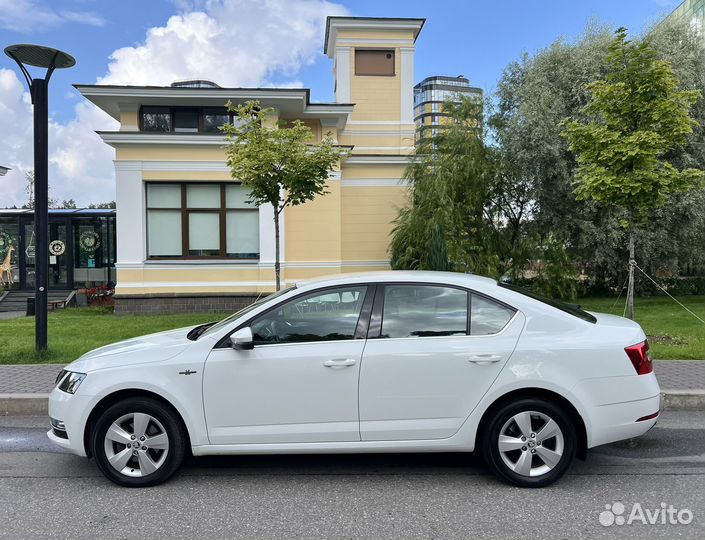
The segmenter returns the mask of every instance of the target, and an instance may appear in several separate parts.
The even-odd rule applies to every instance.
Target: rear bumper
[[[613,442],[640,436],[650,430],[657,422],[659,416],[646,420],[637,420],[659,411],[660,405],[660,394],[646,399],[624,403],[619,403],[598,407],[593,412],[595,427],[587,447],[592,447]]]
[[[590,379],[582,381],[575,388],[576,393],[587,406],[590,420],[588,430],[588,448],[643,435],[657,423],[658,416],[644,420],[640,420],[660,411],[660,389],[654,373],[644,375]]]

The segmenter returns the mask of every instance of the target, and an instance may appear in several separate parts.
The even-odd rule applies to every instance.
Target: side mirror
[[[236,350],[250,350],[254,348],[253,336],[252,331],[250,327],[246,327],[238,330],[230,335],[230,340],[232,348]]]

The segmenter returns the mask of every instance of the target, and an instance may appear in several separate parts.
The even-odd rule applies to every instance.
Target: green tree
[[[27,195],[27,203],[23,204],[21,208],[30,209],[34,209],[35,205],[34,187],[35,185],[35,175],[34,170],[29,170],[25,172],[25,191]],[[48,185],[48,196],[47,200],[48,208],[58,208],[58,201],[50,196],[52,187]]]
[[[700,94],[696,91],[678,90],[679,82],[668,62],[659,58],[647,39],[637,42],[628,41],[626,29],[620,28],[609,47],[606,77],[587,85],[592,97],[582,111],[583,119],[566,121],[565,134],[577,160],[575,193],[578,200],[594,200],[599,204],[617,206],[625,210],[629,237],[629,281],[628,290],[629,316],[633,319],[634,268],[635,246],[638,223],[646,217],[648,210],[664,205],[670,193],[689,190],[702,181],[703,172],[694,168],[679,169],[664,158],[675,146],[683,144],[697,123],[688,113]]]
[[[106,202],[94,203],[90,203],[88,206],[89,209],[115,209],[116,207],[116,202],[114,201],[108,201]]]
[[[581,109],[591,100],[586,84],[605,77],[608,65],[606,60],[614,34],[610,29],[593,23],[575,42],[559,40],[533,55],[524,55],[505,69],[497,87],[496,106],[490,119],[493,129],[492,136],[507,163],[509,186],[523,186],[531,202],[527,209],[530,227],[539,238],[546,239],[548,234],[565,246],[571,262],[584,278],[581,282],[589,291],[602,293],[615,290],[625,284],[627,268],[623,263],[628,231],[618,226],[627,217],[624,209],[599,204],[591,200],[577,201],[574,192],[575,157],[562,134],[561,120],[567,117],[582,118]],[[696,245],[705,245],[705,187],[686,193],[671,193],[663,207],[650,209],[648,220],[639,226],[640,266],[653,275],[702,274],[705,270],[705,250],[691,248]],[[647,35],[659,58],[669,61],[680,82],[680,89],[705,91],[705,41],[687,21],[666,21],[648,31]],[[690,113],[698,122],[693,136],[667,153],[664,158],[678,168],[705,168],[705,99],[699,99]],[[636,280],[636,287],[647,283]]]
[[[444,112],[448,114],[448,121],[434,136],[423,138],[417,145],[415,158],[405,173],[411,185],[408,204],[399,210],[391,242],[391,264],[394,269],[444,270],[478,273],[499,278],[504,276],[522,280],[527,273],[536,276],[536,289],[566,298],[575,297],[577,279],[562,244],[549,235],[539,235],[533,219],[535,208],[532,192],[518,165],[502,147],[485,142],[494,138],[493,127],[483,125],[484,105],[472,99],[466,98],[444,104]]]
[[[418,142],[414,159],[404,174],[410,185],[409,198],[405,207],[401,208],[395,221],[390,248],[392,268],[402,269],[470,271],[489,275],[496,274],[497,264],[494,256],[487,248],[487,232],[484,226],[484,208],[492,172],[492,161],[490,153],[482,140],[482,104],[467,98],[457,103],[446,103],[443,110],[449,114],[449,122],[433,136],[424,137]]]
[[[320,143],[314,143],[311,129],[298,119],[288,125],[282,121],[272,126],[269,121],[273,112],[271,108],[261,109],[258,101],[249,101],[242,105],[227,104],[229,110],[239,118],[240,122],[223,126],[227,142],[227,161],[233,178],[240,181],[250,192],[250,201],[256,205],[271,204],[274,211],[275,245],[275,266],[276,290],[280,290],[280,215],[286,207],[303,204],[326,192],[326,183],[330,173],[348,154],[347,149],[338,147],[330,136],[326,135]]]

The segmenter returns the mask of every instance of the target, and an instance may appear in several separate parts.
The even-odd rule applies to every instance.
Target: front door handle
[[[497,362],[503,358],[501,355],[486,354],[482,355],[476,355],[469,357],[468,361],[475,364],[480,365],[486,365]]]
[[[332,368],[347,367],[352,366],[356,364],[356,359],[350,358],[344,359],[333,359],[325,361],[323,364],[326,367]]]

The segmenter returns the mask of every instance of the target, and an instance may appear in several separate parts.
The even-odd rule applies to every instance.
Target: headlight
[[[57,378],[57,385],[58,389],[70,394],[74,394],[87,374],[63,370],[62,371]]]

